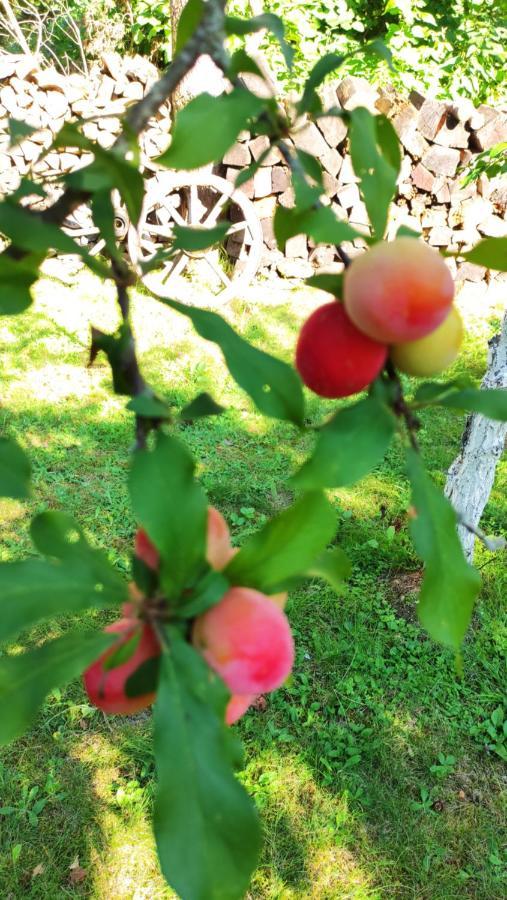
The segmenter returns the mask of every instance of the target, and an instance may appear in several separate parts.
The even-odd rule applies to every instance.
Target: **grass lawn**
[[[504,898],[507,892],[507,863],[502,705],[505,701],[507,629],[502,605],[507,586],[503,558],[476,551],[485,583],[465,649],[463,680],[456,679],[452,655],[430,642],[417,624],[414,598],[420,570],[405,529],[408,494],[399,448],[394,447],[383,465],[356,488],[331,493],[339,518],[338,540],[353,560],[353,575],[341,598],[315,580],[289,598],[288,611],[297,640],[297,661],[291,682],[268,699],[265,709],[252,711],[238,724],[248,759],[242,777],[260,810],[265,834],[264,850],[248,896],[260,900],[398,898]],[[149,713],[129,720],[106,718],[88,705],[79,682],[49,697],[32,731],[0,755],[0,899],[87,897],[103,900],[153,900],[172,896],[159,875],[150,826],[153,779]],[[114,328],[116,313],[112,291],[85,273],[72,288],[47,279],[39,285],[37,303],[25,316],[1,319],[3,382],[1,419],[4,432],[17,436],[33,461],[34,500],[29,503],[0,500],[2,561],[31,555],[28,527],[31,515],[48,507],[68,510],[127,577],[134,528],[125,485],[133,427],[123,399],[112,394],[110,372],[102,356],[91,370],[86,368],[89,325]],[[290,426],[261,418],[229,377],[217,349],[196,337],[186,320],[140,294],[134,305],[134,324],[147,378],[164,395],[179,407],[205,389],[229,409],[224,415],[179,429],[199,462],[199,475],[211,499],[227,516],[236,542],[293,499],[286,480],[311,447],[312,437],[300,435]],[[288,291],[281,305],[263,304],[263,286],[256,301],[233,304],[227,315],[236,328],[260,346],[290,360],[299,323],[322,296]],[[429,467],[439,484],[457,449],[464,419],[446,410],[424,415],[421,443]],[[467,307],[469,334],[459,367],[480,379],[485,366],[486,340],[499,320],[499,309]],[[502,463],[484,521],[485,531],[506,528],[507,465]],[[44,625],[20,640],[24,647],[67,629],[67,620]],[[334,405],[314,397],[309,400],[310,420],[318,422]],[[99,627],[108,617],[89,613]]]

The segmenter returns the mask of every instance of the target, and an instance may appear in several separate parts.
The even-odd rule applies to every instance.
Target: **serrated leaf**
[[[8,119],[9,141],[9,147],[15,147],[25,139],[29,137],[37,131],[37,128],[29,125],[25,122],[16,119],[12,117]]]
[[[292,478],[293,483],[298,487],[311,490],[349,485],[361,479],[383,460],[396,429],[396,421],[394,416],[386,405],[374,397],[369,397],[349,407],[339,410],[327,424],[320,430],[315,450],[312,456]]]
[[[104,555],[87,544],[79,528],[71,518],[62,513],[46,512],[35,518],[32,524],[32,537],[39,550],[53,557],[53,560],[30,559],[18,562],[0,564],[0,592],[1,602],[0,625],[0,642],[4,642],[40,621],[65,614],[73,614],[91,608],[107,608],[119,605],[128,598],[127,585],[110,565]]]
[[[325,243],[338,244],[342,242],[362,237],[363,236],[347,223],[337,219],[333,211],[328,207],[321,207],[317,209],[308,209],[301,211],[297,209],[289,209],[279,206],[276,210],[273,222],[275,236],[279,247],[284,249],[286,241],[293,236],[304,233],[309,236],[317,243]]]
[[[225,222],[209,228],[204,227],[199,228],[175,225],[173,229],[174,235],[174,240],[172,244],[173,253],[180,250],[187,251],[201,251],[213,246],[224,239],[231,226],[229,222]]]
[[[204,0],[188,0],[182,10],[178,23],[174,54],[180,53],[183,48],[196,30],[202,19],[205,8]]]
[[[204,492],[194,477],[195,463],[185,446],[172,437],[159,432],[154,450],[140,450],[135,453],[129,480],[129,486],[133,509],[137,520],[147,533],[160,553],[161,561],[160,581],[170,600],[180,601],[181,590],[193,584],[204,566],[207,513],[207,501]]]
[[[412,489],[412,501],[417,513],[409,525],[416,550],[425,564],[425,572],[418,604],[418,613],[421,623],[433,639],[449,646],[458,652],[468,627],[476,598],[480,590],[481,580],[478,572],[466,561],[456,528],[457,522],[456,515],[450,503],[432,481],[424,469],[418,454],[410,449],[407,454],[407,470]]]
[[[378,240],[382,239],[387,225],[389,206],[395,194],[398,173],[392,164],[393,152],[390,139],[386,157],[383,146],[387,142],[387,128],[379,132],[376,120],[380,117],[371,114],[366,108],[359,107],[350,111],[349,141],[352,164],[356,175],[360,180],[360,188],[373,229],[374,237]]]
[[[222,351],[227,366],[231,375],[242,389],[249,395],[259,411],[268,416],[290,421],[297,425],[302,425],[304,416],[304,402],[301,383],[296,373],[289,365],[252,346],[237,334],[223,318],[214,312],[193,307],[162,297],[157,297],[160,301],[191,319],[195,329],[200,336],[218,345]]]
[[[331,293],[335,298],[341,298],[343,293],[343,274],[328,274],[324,273],[312,276],[305,281],[306,285]]]
[[[330,550],[327,550],[317,558],[307,570],[305,574],[309,576],[318,577],[328,582],[333,589],[338,593],[342,591],[343,587],[343,582],[349,577],[352,567],[349,559],[345,553],[341,548],[336,547]]]
[[[35,254],[45,254],[50,248],[65,254],[74,254],[79,256],[85,261],[89,268],[101,277],[109,277],[111,273],[109,269],[78,244],[55,224],[43,221],[28,210],[8,201],[0,202],[0,230],[12,243],[16,248]]]
[[[269,594],[282,589],[287,582],[306,571],[324,551],[336,533],[336,515],[323,493],[307,493],[287,509],[271,520],[259,531],[250,537],[225,569],[224,574],[232,584],[252,587]]]
[[[481,389],[467,388],[467,389],[456,391],[443,396],[438,401],[439,405],[443,406],[482,414],[487,418],[500,421],[507,421],[507,389],[503,388],[493,389]]]
[[[31,724],[46,696],[56,687],[61,687],[82,673],[111,643],[114,636],[100,632],[85,633],[81,631],[75,631],[34,650],[18,655],[0,657],[0,703],[2,707],[2,714],[0,718],[0,746],[7,744],[24,733]]]
[[[236,88],[230,93],[215,97],[203,92],[192,100],[176,115],[170,147],[156,161],[169,168],[190,170],[203,166],[220,159],[236,140],[239,134],[247,125],[249,119],[260,114],[265,102],[244,88]]]
[[[162,871],[171,886],[184,900],[238,900],[245,895],[260,850],[260,828],[255,807],[232,771],[238,755],[235,736],[224,724],[227,691],[196,651],[173,630],[170,634],[170,652],[163,653],[157,700],[154,711],[154,742],[157,776],[154,822],[155,835]]]
[[[24,499],[30,496],[30,486],[31,464],[24,451],[14,439],[0,437],[0,496],[18,499]]]
[[[171,419],[171,410],[168,404],[162,399],[147,391],[131,398],[127,404],[126,408],[139,416],[152,419],[163,419],[167,420]]]
[[[484,266],[488,268],[504,272],[507,271],[507,237],[490,237],[483,240],[472,249],[462,254],[466,260],[475,264]]]
[[[330,53],[319,59],[310,72],[306,80],[302,97],[297,106],[298,112],[301,114],[308,112],[314,114],[322,111],[322,104],[316,90],[330,73],[333,72],[343,64],[344,57],[334,53]]]
[[[283,21],[277,16],[271,13],[264,13],[246,20],[230,16],[225,16],[225,30],[227,35],[233,35],[244,36],[265,29],[271,32],[278,41],[287,66],[291,70],[294,57],[294,50],[287,42],[285,38],[285,27]]]
[[[218,415],[224,412],[225,408],[216,402],[207,392],[203,392],[194,398],[194,400],[182,409],[180,413],[180,419],[187,421],[206,416],[214,415]]]

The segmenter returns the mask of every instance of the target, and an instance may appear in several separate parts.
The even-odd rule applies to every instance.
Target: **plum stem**
[[[403,389],[399,375],[392,362],[388,359],[385,368],[387,378],[394,388],[394,395],[391,402],[392,409],[398,417],[404,420],[408,433],[411,446],[417,452],[421,452],[417,438],[417,433],[421,426],[420,420],[415,416],[406,401],[404,396]]]

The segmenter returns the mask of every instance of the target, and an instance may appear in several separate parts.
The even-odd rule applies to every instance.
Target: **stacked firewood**
[[[375,88],[363,79],[349,76],[337,83],[327,84],[323,90],[324,108],[339,107],[348,110],[365,105],[373,114],[383,113],[391,119],[401,142],[403,155],[396,202],[392,208],[387,237],[392,237],[402,224],[422,235],[432,246],[464,251],[484,237],[507,235],[507,183],[484,176],[463,188],[463,170],[477,154],[507,139],[507,113],[463,99],[453,102],[429,99],[414,91],[408,99],[400,97],[393,88]],[[0,54],[0,193],[9,193],[17,187],[22,176],[58,176],[88,163],[91,157],[88,152],[76,149],[44,153],[65,121],[81,121],[85,135],[108,149],[120,132],[122,115],[130,104],[142,98],[158,76],[157,69],[142,57],[125,58],[107,53],[88,77],[76,73],[65,77],[52,68],[41,69],[34,58]],[[261,222],[265,246],[260,270],[263,275],[275,272],[285,277],[305,277],[317,270],[331,270],[341,267],[334,246],[316,246],[303,235],[289,239],[283,251],[277,247],[271,222],[277,205],[290,207],[295,203],[289,170],[278,148],[273,148],[251,179],[240,188],[252,201]],[[293,145],[316,156],[322,165],[325,196],[339,218],[349,221],[360,232],[368,234],[368,219],[349,154],[346,127],[342,119],[331,115],[315,122],[301,121],[293,134]],[[252,137],[244,131],[215,170],[233,182],[242,169],[260,158],[269,145],[266,136]],[[141,141],[145,158],[154,159],[167,147],[170,139],[170,108],[167,102],[150,124]],[[457,265],[450,260],[458,279],[477,282],[493,275],[467,262]],[[19,120],[37,129],[14,146],[10,145],[8,118]],[[239,257],[241,246],[232,235],[226,248],[232,257]],[[343,246],[352,257],[364,248],[363,239]]]

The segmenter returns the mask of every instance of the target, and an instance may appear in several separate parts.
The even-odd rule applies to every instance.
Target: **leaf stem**
[[[421,426],[419,419],[415,416],[405,399],[401,382],[398,374],[392,362],[388,360],[385,367],[385,371],[388,382],[393,386],[393,396],[391,402],[392,409],[398,417],[404,420],[407,430],[412,448],[419,453],[420,449],[417,437],[417,433]]]

